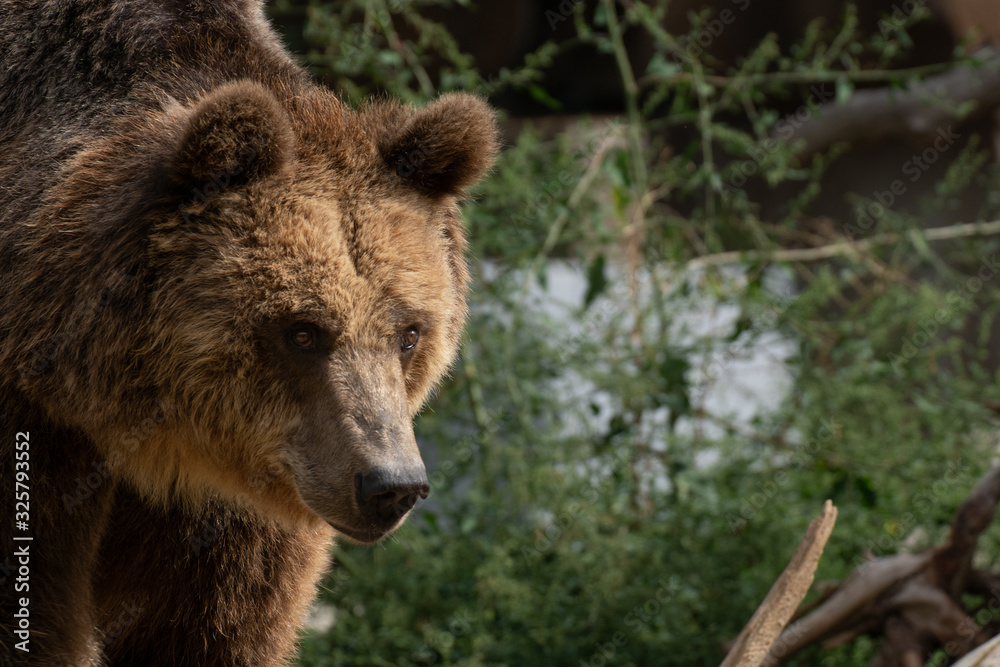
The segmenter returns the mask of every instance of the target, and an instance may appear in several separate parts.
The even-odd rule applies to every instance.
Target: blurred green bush
[[[627,93],[618,119],[580,119],[559,133],[524,130],[507,147],[494,173],[465,208],[472,245],[473,311],[461,362],[416,425],[432,481],[432,497],[384,546],[362,549],[340,544],[321,601],[333,608],[333,625],[303,638],[301,665],[716,665],[790,557],[808,521],[830,497],[841,512],[817,579],[844,578],[866,551],[877,556],[933,544],[994,453],[996,374],[983,351],[997,307],[997,281],[966,287],[980,260],[998,251],[996,237],[974,238],[931,246],[906,232],[951,209],[968,186],[997,177],[984,142],[968,142],[923,204],[921,218],[890,210],[876,232],[901,232],[896,239],[822,262],[773,262],[768,253],[816,239],[807,214],[837,149],[800,164],[788,144],[770,141],[788,111],[810,100],[810,82],[827,81],[846,100],[861,72],[884,71],[887,86],[904,82],[889,69],[912,47],[904,29],[863,34],[849,9],[837,24],[811,25],[799,43],[782,48],[772,36],[728,69],[690,48],[711,15],[696,16],[689,36],[673,36],[662,28],[666,2],[568,3],[580,41],[615,57]],[[488,95],[516,88],[545,101],[545,68],[562,46],[550,42],[527,56],[523,66],[484,79],[443,26],[426,18],[428,7],[456,4],[441,0],[320,3],[278,0],[269,9],[305,62],[354,104],[381,91],[419,104],[441,91],[464,88]],[[743,419],[706,406],[712,383],[724,383],[756,349],[772,350],[780,341],[787,380],[773,384],[770,408]],[[559,313],[542,305],[559,262],[575,267],[586,289]],[[835,652],[803,654],[796,664],[867,665],[876,644],[863,639]],[[646,71],[632,71],[621,34],[625,26],[648,33],[656,49]],[[756,251],[752,261],[690,271],[692,259],[731,250]],[[764,220],[754,192],[787,187],[787,204]],[[711,332],[691,318],[706,309],[727,314]],[[984,203],[980,219],[997,219],[998,200]],[[998,553],[993,531],[984,544],[984,560]],[[926,327],[944,307],[948,314],[933,332]],[[759,187],[743,188],[748,164]],[[870,189],[850,199],[865,207]]]

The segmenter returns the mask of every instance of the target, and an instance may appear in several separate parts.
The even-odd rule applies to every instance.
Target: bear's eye
[[[416,345],[419,339],[419,330],[414,326],[412,326],[405,330],[401,336],[400,345],[401,351],[406,352],[412,350]]]
[[[296,347],[303,350],[314,350],[316,346],[316,333],[315,329],[311,324],[300,323],[294,325],[289,329],[288,336],[291,343]]]

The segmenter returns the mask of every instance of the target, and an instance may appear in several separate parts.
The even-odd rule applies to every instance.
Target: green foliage
[[[666,2],[573,5],[577,39],[615,57],[627,92],[624,113],[613,123],[584,120],[553,136],[528,128],[506,149],[495,171],[467,207],[474,277],[473,312],[461,363],[415,426],[427,458],[434,495],[386,545],[363,549],[341,544],[321,598],[337,612],[332,628],[305,636],[300,665],[715,665],[790,558],[807,523],[830,497],[841,512],[817,579],[844,578],[867,552],[877,556],[929,546],[941,540],[951,515],[989,464],[999,389],[985,349],[996,317],[999,279],[969,282],[1000,247],[992,237],[929,243],[913,231],[954,211],[971,185],[997,181],[984,141],[968,143],[921,204],[920,218],[892,206],[871,225],[855,230],[857,239],[896,236],[821,262],[779,262],[774,251],[851,238],[850,219],[820,240],[809,211],[821,193],[820,179],[842,149],[799,161],[793,141],[776,140],[819,103],[847,99],[861,83],[897,84],[937,70],[891,70],[913,45],[906,31],[922,11],[861,35],[853,8],[836,22],[813,23],[796,44],[782,46],[770,35],[728,71],[699,48],[697,39],[715,16],[697,16],[689,35],[670,35],[662,28]],[[544,70],[563,46],[548,43],[527,57],[523,67],[485,80],[445,29],[420,13],[447,0],[311,3],[280,0],[271,10],[288,32],[302,26],[304,61],[354,103],[379,90],[420,103],[441,90],[522,90],[558,107],[545,88]],[[705,407],[711,381],[724,383],[756,346],[776,337],[787,345],[788,388],[774,385],[774,405],[747,420]],[[542,305],[561,262],[578,268],[586,290],[557,314]],[[863,639],[832,652],[802,654],[796,664],[867,665],[878,643]],[[648,31],[657,51],[645,71],[633,71],[621,36],[626,28]],[[693,270],[688,262],[728,250],[749,252],[745,262]],[[709,307],[734,314],[719,330],[707,333],[691,317]],[[780,187],[788,196],[765,216],[759,196]],[[876,204],[869,190],[844,196],[852,211]],[[977,215],[994,220],[1000,206],[995,187]],[[1000,554],[999,538],[991,531],[982,542],[984,560]]]

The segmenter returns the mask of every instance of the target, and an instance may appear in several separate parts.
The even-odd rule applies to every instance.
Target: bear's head
[[[382,100],[353,112],[330,93],[312,88],[309,95],[276,92],[243,80],[219,87],[173,113],[174,130],[165,176],[176,208],[153,224],[147,238],[146,339],[136,359],[136,371],[170,409],[169,425],[144,438],[140,457],[120,443],[112,454],[139,489],[151,496],[213,494],[243,500],[270,515],[292,521],[323,519],[346,537],[362,543],[378,540],[397,526],[416,501],[428,493],[427,478],[412,428],[411,419],[454,359],[466,313],[465,243],[457,202],[489,168],[499,145],[493,112],[482,100],[467,94],[448,94],[421,110]]]

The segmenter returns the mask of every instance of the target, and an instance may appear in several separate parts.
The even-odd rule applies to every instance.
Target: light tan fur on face
[[[155,290],[151,310],[158,317],[149,328],[156,333],[141,352],[141,366],[157,372],[145,379],[177,406],[176,423],[144,442],[145,455],[133,463],[127,451],[119,455],[139,488],[164,499],[168,493],[191,500],[216,491],[291,521],[312,520],[304,493],[346,523],[350,522],[355,474],[368,472],[386,453],[369,449],[364,437],[355,437],[347,448],[328,416],[340,410],[337,393],[344,374],[365,385],[351,388],[364,409],[388,415],[408,446],[400,461],[419,461],[409,421],[454,357],[465,314],[464,246],[453,195],[435,197],[394,184],[371,143],[357,146],[335,145],[336,155],[307,153],[298,165],[274,165],[271,176],[174,214],[153,229],[149,250],[153,272],[169,276]],[[294,322],[309,322],[328,334],[333,346],[308,372],[322,366],[310,392],[299,393],[290,385],[307,380],[289,376],[279,360],[283,328]],[[421,329],[418,351],[403,363],[397,349],[399,332],[413,324]],[[316,167],[316,161],[343,161],[352,168],[343,181]],[[369,360],[366,367],[344,368],[345,358],[359,355]],[[318,460],[326,461],[327,476],[303,473]],[[398,401],[404,408],[383,410]]]
[[[73,276],[75,299],[69,310],[73,340],[86,340],[91,333],[119,337],[120,345],[78,345],[58,354],[65,372],[21,375],[24,389],[87,431],[123,477],[144,495],[166,503],[172,497],[197,505],[206,493],[221,493],[288,521],[315,519],[296,490],[286,446],[309,418],[309,407],[293,399],[261,347],[262,326],[279,318],[306,318],[337,333],[339,347],[390,357],[394,334],[413,323],[422,326],[418,351],[401,375],[407,415],[413,416],[454,359],[466,312],[465,244],[456,202],[464,187],[487,167],[497,144],[491,111],[475,97],[451,96],[418,112],[387,101],[352,114],[327,92],[290,96],[280,105],[257,84],[237,83],[208,94],[181,110],[169,99],[165,110],[81,154],[51,214],[74,216],[46,226],[42,235],[58,235],[89,218],[83,193],[141,167],[120,161],[123,145],[140,145],[176,170],[198,163],[197,178],[221,167],[240,172],[220,194],[182,203],[208,184],[190,190],[191,176],[176,176],[176,194],[159,194],[167,209],[155,208],[135,279],[126,274],[131,264],[110,252],[92,275]],[[189,121],[220,106],[244,119],[231,143],[218,137],[205,148],[187,130]],[[31,365],[33,351],[44,344],[34,331],[60,331],[54,304],[14,327],[26,327],[22,352],[8,348],[6,356],[17,369]],[[409,150],[401,159],[414,159],[413,168],[395,173],[384,157],[402,130]],[[250,166],[238,167],[242,136],[268,137],[287,146],[255,146]],[[100,303],[108,291],[125,303],[144,306],[126,322]],[[431,122],[450,113],[468,122],[444,122],[440,137]],[[429,182],[411,182],[423,167],[434,173]],[[187,146],[182,161],[168,156],[179,145]],[[254,122],[280,126],[255,133]],[[198,157],[197,150],[216,150],[224,154]],[[72,368],[70,350],[85,359]],[[39,272],[58,255],[38,261]],[[463,170],[450,175],[450,158]],[[415,132],[429,133],[425,142],[417,141]]]

